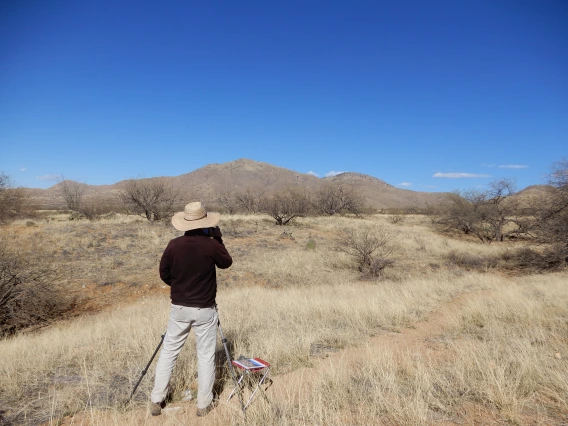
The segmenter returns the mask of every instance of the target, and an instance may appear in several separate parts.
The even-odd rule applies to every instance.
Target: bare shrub
[[[383,228],[376,227],[349,228],[342,231],[336,240],[335,247],[337,251],[342,252],[350,256],[354,261],[358,271],[367,276],[380,278],[383,274],[385,268],[392,266],[393,262],[390,257],[395,248],[394,242],[395,234]]]
[[[32,253],[24,253],[8,248],[8,241],[0,239],[0,337],[16,333],[18,330],[32,326],[43,325],[61,316],[72,308],[74,304],[73,299],[65,294],[56,283],[57,273],[56,269],[44,262]]]
[[[439,223],[439,222],[442,217],[442,211],[443,213],[441,206],[437,205],[427,204],[425,209],[423,210],[423,214],[427,216],[430,220],[432,224],[434,224]]]
[[[539,239],[544,242],[555,244],[563,251],[568,251],[568,159],[564,159],[553,164],[552,171],[548,177],[548,183],[553,186],[552,191],[540,200],[539,211],[537,218],[537,224],[536,228]],[[568,257],[564,260],[568,263]]]
[[[1,223],[14,218],[20,214],[24,208],[26,199],[25,194],[22,188],[14,188],[11,180],[9,176],[1,172],[0,173],[0,223]]]
[[[524,273],[545,272],[561,269],[565,264],[568,251],[561,246],[548,247],[541,251],[525,247],[514,251],[506,251],[501,257],[500,268],[507,270]]]
[[[452,228],[457,229],[466,234],[474,234],[481,242],[489,244],[494,241],[503,241],[507,237],[530,233],[530,222],[525,220],[516,200],[511,196],[515,194],[514,183],[509,179],[502,179],[489,184],[489,189],[485,191],[473,190],[457,191],[449,195],[448,202],[444,207],[443,222]]]
[[[128,211],[140,215],[150,221],[156,221],[171,216],[181,202],[179,191],[175,189],[165,179],[155,178],[150,179],[134,179],[124,182],[120,191],[119,196]]]
[[[474,254],[460,251],[452,250],[446,256],[446,261],[450,264],[465,269],[469,271],[475,270],[479,271],[483,271],[487,269],[487,263],[485,258],[481,256]]]
[[[325,183],[320,188],[315,191],[313,203],[316,210],[321,214],[330,215],[349,213],[360,215],[363,209],[363,199],[357,191],[355,187],[339,183]]]
[[[239,191],[235,192],[234,197],[237,203],[238,209],[245,212],[249,214],[255,214],[261,212],[261,201],[264,195],[264,191],[260,189],[247,188],[247,189],[243,191]]]
[[[441,208],[441,221],[450,228],[459,230],[465,234],[470,234],[477,220],[473,203],[465,197],[463,193],[456,191],[447,195],[447,201]]]
[[[390,215],[388,219],[390,223],[394,224],[398,224],[403,222],[404,216],[396,214],[394,215]]]
[[[59,187],[60,191],[65,203],[66,207],[70,210],[76,212],[80,212],[80,210],[82,203],[86,187],[85,183],[81,183],[69,180],[65,180],[63,175],[60,180]]]
[[[82,204],[80,212],[84,217],[90,220],[98,220],[104,218],[111,218],[115,216],[115,214],[121,211],[122,207],[117,199],[106,196],[87,197]]]
[[[244,190],[223,191],[219,195],[217,201],[225,212],[229,214],[239,213],[240,212],[250,214],[255,214],[261,212],[261,202],[263,198],[264,191],[248,188]]]
[[[272,217],[278,225],[285,225],[290,223],[296,218],[305,216],[309,211],[310,204],[309,199],[305,193],[295,189],[289,189],[277,194],[263,199],[261,203],[261,210]]]
[[[224,191],[219,194],[217,201],[222,208],[221,210],[229,214],[233,214],[237,212],[238,204],[233,192],[229,191]]]

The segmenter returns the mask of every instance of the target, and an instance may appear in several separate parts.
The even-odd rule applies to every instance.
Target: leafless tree
[[[65,180],[65,178],[61,175],[59,188],[62,196],[68,209],[75,212],[79,212],[83,201],[83,197],[85,192],[86,186],[85,184],[69,180]]]
[[[447,195],[447,202],[441,207],[442,211],[442,222],[452,228],[459,230],[465,234],[469,234],[472,230],[477,220],[476,209],[475,203],[471,201],[472,197],[472,194],[455,191]]]
[[[515,192],[515,185],[513,181],[509,179],[503,179],[489,183],[489,190],[484,193],[480,199],[481,203],[479,211],[480,212],[481,226],[475,227],[477,237],[490,243],[492,240],[503,241],[505,237],[525,233],[521,225],[523,222],[517,219],[518,213],[518,204],[512,196]],[[506,230],[507,225],[511,225],[512,229]]]
[[[124,182],[119,192],[119,195],[127,210],[140,215],[151,221],[155,221],[160,220],[172,214],[179,205],[181,200],[179,191],[175,189],[165,179],[159,178],[153,178],[151,179],[134,179]]]
[[[225,211],[229,214],[233,214],[237,211],[238,203],[235,196],[233,192],[229,191],[224,191],[219,194],[217,201]]]
[[[553,164],[552,171],[548,176],[548,182],[552,187],[551,191],[539,200],[539,212],[537,224],[538,236],[542,241],[558,245],[559,249],[568,256],[568,159],[565,158]]]
[[[2,172],[0,172],[0,191],[2,191],[12,187],[11,180],[9,176]]]
[[[248,188],[243,191],[239,191],[235,192],[234,197],[237,203],[239,209],[244,211],[249,214],[260,213],[261,201],[264,196],[264,191],[258,189]]]
[[[431,220],[432,224],[434,224],[438,223],[441,219],[443,210],[440,205],[429,204],[428,203],[423,211],[423,213]]]
[[[342,214],[347,212],[360,215],[363,208],[363,200],[354,187],[341,183],[333,183],[324,183],[321,187],[316,190],[314,197],[314,205],[317,211],[323,214],[329,215]]]
[[[22,188],[14,188],[13,184],[9,176],[1,172],[0,173],[0,223],[8,220],[18,215],[24,207],[26,198]]]
[[[120,200],[115,197],[107,195],[98,195],[86,198],[83,203],[82,201],[80,212],[83,216],[90,220],[97,220],[106,217],[111,217],[123,210]]]
[[[394,263],[390,257],[395,248],[394,242],[395,238],[395,234],[380,227],[368,227],[344,229],[336,240],[335,249],[350,256],[355,262],[357,269],[364,274],[376,277],[380,277],[386,267],[390,266]]]
[[[261,202],[260,207],[261,211],[268,214],[275,219],[278,225],[286,225],[298,217],[303,217],[309,212],[310,204],[309,199],[305,193],[297,189],[289,189],[272,196],[264,198]]]
[[[509,179],[500,179],[489,184],[489,189],[484,191],[477,190],[457,191],[449,195],[449,201],[445,207],[444,222],[452,227],[460,230],[466,234],[472,234],[478,237],[483,243],[490,243],[494,241],[503,241],[507,236],[526,234],[530,231],[529,222],[524,219],[518,207],[518,203],[512,196],[515,192],[514,182]]]
[[[548,177],[548,183],[551,185],[564,191],[568,191],[568,158],[563,158],[563,159],[554,163],[551,168],[552,170]]]

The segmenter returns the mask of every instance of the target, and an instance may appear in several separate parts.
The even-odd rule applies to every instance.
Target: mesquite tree
[[[309,211],[310,204],[309,199],[306,194],[296,189],[289,189],[280,193],[263,199],[261,203],[261,211],[273,217],[278,225],[285,225],[292,221],[296,218],[305,216]]]
[[[140,215],[151,221],[157,221],[169,216],[174,212],[180,201],[180,196],[179,191],[174,188],[164,179],[156,178],[150,179],[137,179],[129,180],[123,183],[119,193],[120,198],[128,210]]]

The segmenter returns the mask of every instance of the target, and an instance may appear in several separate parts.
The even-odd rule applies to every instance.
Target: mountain
[[[447,193],[421,192],[397,188],[381,180],[371,176],[363,174],[350,172],[346,172],[332,177],[323,179],[332,182],[341,183],[354,186],[365,199],[365,204],[371,207],[379,209],[416,207],[420,208],[424,207],[428,204],[438,204],[444,201]]]
[[[216,199],[221,193],[249,188],[255,190],[264,190],[268,192],[273,192],[291,187],[304,187],[313,188],[319,184],[319,178],[261,162],[247,159],[239,159],[231,162],[219,164],[210,164],[187,174],[172,178],[172,182],[175,187],[179,188],[190,196],[198,196],[210,201]]]
[[[378,209],[393,208],[420,207],[441,202],[445,198],[445,193],[420,192],[397,188],[377,178],[364,174],[347,172],[331,177],[321,178],[265,163],[247,159],[239,159],[231,162],[210,164],[188,173],[173,177],[159,177],[169,182],[188,200],[198,199],[206,203],[214,203],[222,193],[247,189],[263,191],[268,194],[292,187],[315,189],[327,183],[339,183],[354,186],[364,198],[367,206]],[[61,182],[45,190],[37,189],[28,190],[31,198],[45,208],[59,208],[63,206],[63,200],[61,196]],[[116,197],[126,180],[110,185],[85,185],[85,199],[97,197]]]

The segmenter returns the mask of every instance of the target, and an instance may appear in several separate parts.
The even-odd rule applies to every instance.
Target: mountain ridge
[[[189,172],[176,176],[168,176],[145,178],[165,180],[181,192],[182,196],[187,199],[199,199],[210,204],[215,204],[221,194],[233,191],[246,190],[261,191],[267,194],[276,193],[291,187],[305,188],[311,190],[319,188],[328,183],[335,183],[353,186],[359,191],[368,207],[379,209],[416,207],[420,208],[430,204],[437,204],[445,198],[445,193],[422,192],[398,188],[376,177],[357,172],[344,172],[331,177],[319,178],[310,174],[302,173],[267,163],[240,157],[239,159],[223,163],[211,163]],[[132,179],[125,179],[109,185],[85,185],[85,199],[92,198],[97,196],[116,197],[124,183]],[[33,198],[51,206],[60,206],[63,202],[59,195],[61,182],[46,189],[30,189]]]

